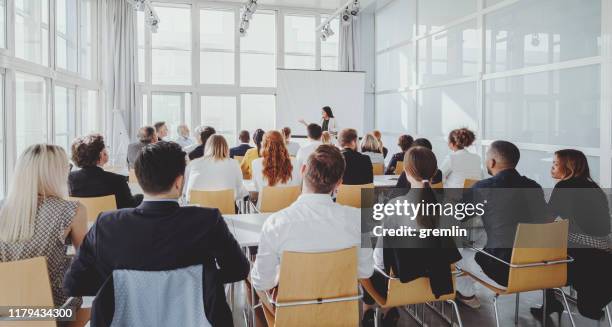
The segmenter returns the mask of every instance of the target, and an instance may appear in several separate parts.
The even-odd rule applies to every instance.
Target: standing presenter
[[[332,109],[328,106],[322,107],[322,118],[321,123],[322,131],[328,131],[331,135],[336,136],[338,131],[336,120],[333,114]],[[307,127],[308,123],[304,119],[300,119],[299,122]]]

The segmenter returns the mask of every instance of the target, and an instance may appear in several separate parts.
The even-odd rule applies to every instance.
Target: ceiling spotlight
[[[320,37],[322,41],[326,41],[327,39],[335,34],[333,30],[332,30],[330,25],[328,22],[322,29],[320,33]]]
[[[249,0],[242,8],[242,9],[241,21],[239,27],[239,32],[241,36],[245,36],[249,27],[250,23],[249,24],[250,21],[253,17],[253,15],[257,9],[257,0]]]
[[[356,0],[351,4],[350,9],[350,14],[353,16],[357,16],[360,10],[360,5],[359,0]]]
[[[531,45],[535,47],[538,47],[540,44],[540,40],[539,35],[538,33],[534,33],[533,35],[532,33]]]

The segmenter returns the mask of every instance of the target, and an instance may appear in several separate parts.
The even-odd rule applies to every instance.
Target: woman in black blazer
[[[93,197],[115,195],[116,199],[117,208],[129,208],[138,206],[142,202],[143,196],[141,195],[132,196],[126,176],[108,172],[101,168],[108,162],[108,153],[106,149],[103,137],[98,134],[94,134],[75,139],[72,145],[72,160],[77,167],[82,168],[70,173],[68,182],[69,184],[70,195],[74,197]]]

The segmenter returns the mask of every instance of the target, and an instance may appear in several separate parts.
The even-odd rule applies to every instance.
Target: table
[[[375,187],[381,188],[390,187],[395,187],[396,184],[399,177],[398,175],[375,175],[374,178],[374,183]],[[253,180],[243,180],[243,184],[247,190],[247,191],[252,192],[257,192],[255,185]]]
[[[259,214],[248,214],[228,215],[224,215],[224,218],[230,230],[242,248],[243,247],[256,246],[258,245],[262,227],[264,223],[271,214],[272,213],[263,213]]]

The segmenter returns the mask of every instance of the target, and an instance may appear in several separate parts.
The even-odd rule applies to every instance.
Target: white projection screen
[[[306,127],[298,122],[302,119],[309,123],[321,123],[321,108],[328,105],[332,108],[338,129],[347,128],[356,128],[361,136],[364,129],[365,72],[345,72],[277,69],[276,124],[277,130],[287,126],[292,129],[292,134],[296,136],[306,135]]]

